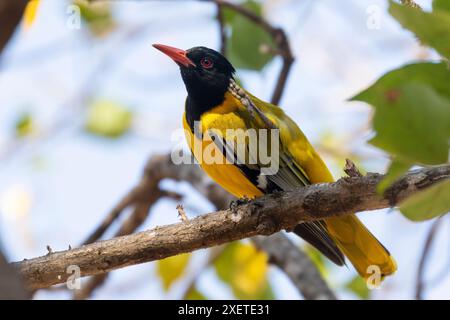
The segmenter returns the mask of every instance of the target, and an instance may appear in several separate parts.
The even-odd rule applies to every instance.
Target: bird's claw
[[[247,198],[249,197],[244,197],[242,198],[241,198],[234,200],[230,202],[230,210],[235,210],[238,206],[249,203],[251,199]]]

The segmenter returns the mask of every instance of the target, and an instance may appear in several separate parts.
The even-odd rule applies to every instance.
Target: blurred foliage
[[[2,214],[2,216],[13,221],[17,221],[23,219],[28,219],[33,207],[34,203],[34,195],[32,189],[25,183],[17,183],[10,185],[1,192],[0,197],[0,211]]]
[[[450,12],[450,1],[446,0],[434,0],[433,3],[433,10],[445,10],[449,12]]]
[[[17,120],[16,121],[14,128],[15,128],[15,133],[17,137],[22,138],[26,136],[28,136],[34,131],[34,127],[32,115],[28,112],[23,112],[25,113],[20,114]]]
[[[440,63],[423,62],[409,65],[390,72],[380,78],[374,85],[357,95],[353,99],[371,104],[375,109],[375,114],[373,120],[373,128],[376,134],[370,143],[390,153],[393,159],[386,178],[377,189],[384,190],[413,165],[436,165],[448,162],[450,142],[450,71],[448,63],[445,59],[450,57],[450,13],[448,1],[434,0],[432,12],[426,12],[419,9],[400,5],[390,1],[389,13],[406,28],[413,32],[425,44],[430,46],[443,56],[444,61]],[[407,200],[400,206],[400,210],[409,218],[416,220],[428,219],[444,213],[450,211],[450,202],[443,196],[446,190],[448,198],[448,187],[444,184],[439,184],[421,192]]]
[[[79,7],[82,20],[86,23],[89,29],[94,36],[103,36],[107,34],[115,28],[115,22],[112,13],[111,7],[111,3],[105,1],[95,2],[89,2],[86,0],[74,0],[73,3]]]
[[[359,276],[356,276],[350,280],[345,286],[346,288],[358,296],[359,298],[364,299],[369,299],[370,297],[370,291],[367,285],[365,280]]]
[[[274,297],[268,281],[268,270],[267,255],[263,252],[256,249],[253,245],[240,242],[234,242],[227,245],[224,250],[214,263],[214,267],[219,278],[230,286],[234,294],[237,299],[273,299]]]
[[[28,28],[32,25],[35,20],[37,13],[40,1],[41,0],[33,0],[29,1],[25,10],[23,17],[24,24],[26,28]]]
[[[168,291],[172,285],[174,283],[184,275],[186,267],[189,263],[192,254],[182,254],[159,260],[157,262],[157,271],[162,281],[163,287],[165,291]],[[196,294],[194,291],[192,294]]]
[[[342,169],[346,163],[346,159],[351,159],[355,164],[359,171],[364,175],[366,171],[364,168],[363,159],[360,153],[353,152],[351,148],[349,138],[341,135],[336,134],[336,132],[332,130],[325,130],[320,134],[320,138],[319,142],[315,146],[316,150],[322,155],[327,156],[330,158],[327,162],[329,166],[333,165],[336,169],[336,171],[341,172],[343,175]]]
[[[94,134],[112,138],[115,138],[120,136],[127,132],[131,126],[133,116],[131,111],[116,102],[108,101],[96,101],[89,108],[86,123],[86,128],[89,132]]]
[[[224,7],[224,22],[230,33],[227,40],[227,55],[236,68],[255,70],[260,70],[269,62],[273,59],[276,48],[270,35],[263,29],[247,18],[233,10]],[[253,0],[248,0],[243,3],[243,6],[262,17],[262,4]]]
[[[188,292],[185,296],[184,298],[187,300],[207,300],[207,298],[195,287],[191,288],[190,288]]]
[[[328,278],[329,274],[329,271],[327,267],[327,261],[323,255],[316,249],[312,246],[308,244],[307,243],[304,247],[304,251],[308,256],[317,268],[318,270],[324,278]]]
[[[401,203],[400,209],[405,216],[414,221],[421,221],[433,218],[439,216],[448,212],[450,207],[450,180],[445,180],[435,184],[432,186],[419,192],[412,197],[408,198]]]

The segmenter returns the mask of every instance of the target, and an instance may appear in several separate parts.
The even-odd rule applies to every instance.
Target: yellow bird
[[[156,43],[154,47],[166,54],[178,64],[188,93],[183,120],[187,141],[192,152],[204,171],[216,182],[233,195],[239,198],[255,198],[267,193],[284,190],[289,190],[310,184],[335,181],[325,164],[294,121],[286,115],[280,107],[260,100],[239,87],[234,80],[235,69],[223,55],[207,47],[194,47],[187,51]],[[387,250],[367,229],[356,216],[350,215],[313,222],[301,223],[292,231],[311,244],[337,265],[345,265],[345,255],[361,276],[366,279],[377,272],[381,278],[397,271],[395,261]],[[264,135],[259,134],[262,129],[271,132]],[[254,152],[256,146],[261,149]]]

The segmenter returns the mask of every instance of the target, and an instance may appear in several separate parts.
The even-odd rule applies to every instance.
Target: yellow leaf
[[[35,20],[37,13],[37,12],[39,5],[40,0],[30,0],[27,5],[24,14],[24,22],[25,28],[27,28],[31,27],[31,26]]]
[[[218,275],[222,280],[230,285],[235,296],[239,299],[269,299],[273,297],[267,278],[268,266],[266,254],[258,250],[252,245],[239,242],[235,242],[228,245],[220,257],[216,260],[215,267]]]
[[[250,245],[240,245],[236,251],[236,264],[239,266],[236,271],[233,281],[236,287],[240,290],[247,293],[251,296],[262,290],[265,285],[265,281],[267,270],[267,255],[263,252],[259,251]]]
[[[162,281],[163,285],[165,291],[168,291],[174,282],[182,277],[189,262],[191,255],[189,254],[182,254],[179,255],[160,260],[157,263],[157,271]]]

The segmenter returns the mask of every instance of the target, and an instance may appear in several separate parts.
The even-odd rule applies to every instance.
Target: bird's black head
[[[153,46],[173,59],[179,65],[181,74],[188,93],[188,100],[200,111],[206,111],[223,102],[225,93],[227,91],[230,81],[233,77],[235,70],[229,61],[223,55],[216,51],[205,47],[195,47],[186,51],[179,49],[163,45],[155,44]]]

